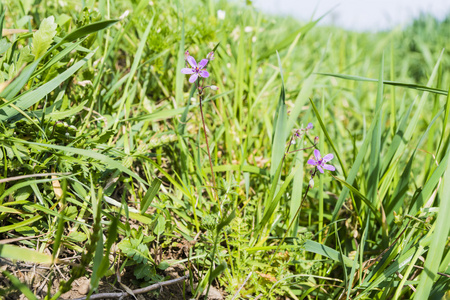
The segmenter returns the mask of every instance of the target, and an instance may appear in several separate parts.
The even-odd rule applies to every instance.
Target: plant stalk
[[[202,100],[202,90],[199,89],[199,100],[201,116],[204,134],[206,142],[207,150],[209,161],[211,171],[212,179],[212,186],[211,190],[214,198],[219,206],[219,204],[218,197],[216,191],[216,183],[211,156],[210,152],[209,145],[206,128],[203,111]]]

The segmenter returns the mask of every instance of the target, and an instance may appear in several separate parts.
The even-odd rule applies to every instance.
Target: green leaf
[[[45,144],[29,142],[23,140],[15,139],[14,138],[14,142],[19,143],[41,146],[45,148],[49,148],[76,154],[92,158],[100,161],[104,163],[110,167],[117,169],[131,176],[142,183],[146,184],[144,180],[138,176],[138,175],[122,165],[122,164],[103,154],[90,150],[61,146],[49,144]]]
[[[228,225],[236,216],[236,211],[234,210],[231,214],[219,223],[216,229],[217,233],[219,233],[223,228],[224,227]]]
[[[161,270],[166,270],[169,266],[170,268],[170,264],[167,261],[163,261],[156,267]]]
[[[352,267],[356,265],[356,269],[359,265],[359,264],[355,264],[351,259],[346,256],[341,255],[339,252],[329,247],[311,240],[307,240],[305,243],[304,248],[306,251],[315,253],[329,258],[337,262],[344,262],[344,264],[348,267]]]
[[[47,50],[50,46],[53,41],[53,37],[56,35],[56,31],[57,25],[54,20],[54,16],[49,16],[51,17],[46,18],[42,21],[38,31],[33,34],[33,43],[32,52],[35,56],[35,60],[41,57]]]
[[[435,228],[432,234],[432,239],[424,266],[424,270],[420,276],[420,280],[414,299],[427,299],[434,283],[439,277],[437,273],[439,268],[448,239],[450,227],[450,223],[448,219],[450,212],[450,161],[449,159],[447,166],[441,188],[441,194],[440,198],[441,200],[438,215],[435,224],[434,223]]]
[[[395,81],[383,80],[383,84],[396,86],[423,91],[443,95],[447,95],[448,93],[446,90],[438,89],[426,86],[409,83],[397,82]],[[361,81],[375,82],[379,81],[377,79],[369,78],[358,76],[342,74],[324,73],[319,72],[316,74],[320,75],[329,76],[348,80]]]
[[[227,269],[227,263],[224,261],[223,261],[214,269],[209,277],[209,281],[210,283],[222,273]]]
[[[274,136],[272,146],[271,166],[270,170],[270,174],[273,181],[278,181],[278,178],[274,178],[274,176],[280,163],[282,162],[285,152],[285,145],[287,133],[286,131],[287,121],[287,111],[285,103],[285,93],[284,82],[280,57],[278,55],[278,61],[280,70],[281,80],[281,87],[277,110],[274,120],[275,125],[273,134]]]
[[[149,260],[151,261],[150,258],[150,254],[148,248],[145,244],[141,244],[140,240],[134,239],[130,239],[128,238],[123,240],[118,244],[118,248],[128,257],[132,259],[138,263],[144,263]]]
[[[3,271],[2,274],[10,280],[13,286],[21,292],[24,296],[30,300],[38,300],[38,299],[28,287],[28,286],[23,283],[16,277],[7,271]]]
[[[161,180],[160,180],[157,178],[155,178],[152,183],[150,187],[147,191],[143,199],[142,199],[140,207],[141,207],[141,211],[140,209],[141,214],[144,214],[152,202],[154,198],[159,190],[161,184]]]
[[[32,263],[45,264],[49,264],[53,263],[52,255],[50,255],[35,251],[30,249],[8,244],[0,244],[0,257],[16,260],[29,262]]]
[[[22,109],[26,109],[35,104],[59,86],[63,82],[66,80],[76,72],[94,55],[95,51],[93,51],[84,58],[77,62],[72,66],[68,69],[51,80],[38,88],[23,95],[19,97],[15,104],[18,108]],[[0,112],[0,121],[5,121],[18,114],[19,112],[18,110],[10,107],[4,107]]]
[[[165,229],[166,220],[163,215],[159,215],[157,219],[157,225],[155,226],[154,233],[159,236],[160,235],[163,233],[164,233]]]

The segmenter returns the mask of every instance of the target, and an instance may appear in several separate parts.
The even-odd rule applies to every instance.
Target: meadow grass
[[[403,29],[377,33],[359,33],[320,25],[321,15],[307,23],[257,12],[253,7],[218,1],[135,1],[129,0],[41,1],[7,1],[3,3],[0,21],[4,34],[0,44],[0,125],[0,167],[0,260],[2,264],[1,296],[12,299],[22,294],[29,299],[55,299],[72,290],[82,278],[89,282],[88,298],[110,283],[124,293],[150,285],[145,294],[148,299],[180,299],[201,298],[203,293],[218,288],[225,299],[442,299],[449,296],[450,276],[449,225],[450,201],[449,74],[449,42],[450,18],[440,22],[424,15]],[[204,88],[200,99],[198,89],[180,70],[186,66],[185,50],[199,61],[214,49],[215,57],[206,67],[210,74],[204,84],[218,86],[218,91]],[[337,169],[321,174],[309,163],[315,149],[335,157],[329,162]],[[155,283],[166,284],[175,276],[182,277],[171,291],[162,292]],[[30,271],[44,267],[39,276]],[[314,128],[302,131],[311,122]]]

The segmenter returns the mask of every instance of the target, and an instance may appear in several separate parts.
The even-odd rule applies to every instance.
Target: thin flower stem
[[[208,141],[206,128],[203,111],[202,104],[202,95],[200,89],[199,92],[199,100],[201,116],[203,126],[204,134],[206,142],[207,150],[209,161],[211,171],[213,188],[211,189],[213,195],[218,205],[219,203],[216,191],[216,183],[211,156],[209,147],[209,143]]]
[[[305,148],[294,150],[286,153],[289,154],[294,153],[300,151],[307,150],[313,148],[317,147],[316,146],[316,143],[311,146],[306,148]]]

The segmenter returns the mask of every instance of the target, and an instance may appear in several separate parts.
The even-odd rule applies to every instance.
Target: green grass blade
[[[295,39],[299,34],[305,35],[322,19],[329,13],[332,11],[330,10],[320,17],[314,21],[310,22],[297,30],[291,33],[285,38],[270,49],[258,57],[258,61],[261,61],[266,59],[277,52],[282,50],[290,45]]]
[[[38,300],[38,299],[28,287],[28,286],[23,283],[16,277],[14,275],[7,271],[3,271],[2,274],[11,281],[11,284],[25,296],[29,300]]]
[[[125,119],[128,119],[128,115],[130,112],[130,103],[128,103],[130,98],[128,91],[133,80],[137,69],[141,62],[141,58],[143,54],[144,48],[146,45],[147,39],[150,33],[153,23],[154,17],[148,23],[145,31],[142,36],[137,50],[134,56],[133,64],[132,64],[126,84],[124,90],[122,98],[119,101],[119,109],[116,111],[118,112],[112,129],[116,129],[121,115],[120,113],[123,109],[126,101],[127,103],[126,110],[124,113]]]
[[[142,200],[140,207],[141,207],[141,214],[144,214],[147,210],[160,188],[161,182],[158,178],[155,178],[152,183],[150,187],[147,191],[143,199]]]
[[[321,127],[323,132],[325,135],[330,146],[331,146],[335,153],[341,166],[344,176],[345,177],[347,177],[347,173],[344,165],[340,155],[336,147],[333,142],[333,139],[331,138],[319,112],[313,101],[312,102],[311,98],[309,99],[316,117]]]
[[[307,240],[304,245],[304,250],[310,252],[318,254],[329,258],[335,261],[340,263],[343,262],[347,267],[351,267],[354,265],[354,261],[335,250],[329,247],[311,240]],[[360,265],[356,264],[356,268]]]
[[[70,77],[76,72],[94,55],[95,51],[93,51],[85,57],[76,63],[68,69],[62,73],[58,75],[53,79],[40,87],[19,97],[15,103],[15,105],[21,109],[26,109],[35,104],[39,101],[44,97],[50,93]],[[8,107],[4,107],[0,112],[0,121],[5,121],[18,114],[19,112],[15,109]]]
[[[62,151],[76,154],[88,157],[95,159],[104,163],[108,166],[112,168],[116,169],[129,175],[144,184],[148,184],[134,172],[129,169],[125,167],[120,163],[105,155],[92,150],[88,150],[70,147],[48,144],[37,143],[25,141],[23,140],[15,139],[14,142],[25,144],[38,146],[46,148],[54,149]]]
[[[285,145],[287,133],[286,123],[287,117],[287,112],[285,102],[285,93],[284,82],[280,57],[278,55],[278,61],[280,70],[281,80],[281,87],[279,99],[275,117],[274,122],[275,125],[274,128],[272,148],[271,163],[270,174],[273,181],[278,181],[278,178],[274,177],[279,165],[282,161],[285,154]]]
[[[410,203],[409,214],[414,215],[419,212],[423,205],[429,198],[431,194],[432,194],[444,173],[446,169],[447,163],[449,161],[450,153],[450,148],[447,144],[447,152],[446,154],[439,164],[439,166],[435,170],[420,192],[418,196]]]
[[[439,278],[437,274],[448,239],[450,227],[450,222],[447,220],[450,213],[450,159],[447,164],[445,173],[441,187],[440,194],[440,200],[439,210],[435,224],[435,228],[432,234],[432,238],[424,265],[424,270],[420,276],[420,281],[413,299],[424,299],[428,298],[434,282]]]
[[[5,100],[10,100],[18,94],[23,87],[28,81],[31,77],[33,73],[38,65],[41,59],[40,57],[39,59],[34,62],[30,65],[27,66],[16,79],[15,79],[0,93],[0,97],[7,99]]]
[[[52,255],[47,254],[26,248],[8,244],[0,244],[0,257],[27,262],[41,264],[49,264],[53,263],[53,259]]]
[[[433,93],[442,95],[446,95],[449,93],[445,90],[439,89],[421,85],[406,83],[399,82],[395,81],[383,80],[383,83],[387,85],[397,86],[411,89],[415,89],[421,91]],[[334,77],[349,80],[360,81],[373,82],[377,82],[378,80],[376,79],[368,78],[357,76],[341,74],[325,73],[320,73],[319,71],[318,75],[321,75]]]
[[[345,186],[348,189],[355,195],[362,199],[363,201],[375,215],[378,220],[381,221],[381,215],[379,211],[378,211],[373,203],[359,191],[347,182],[344,180],[332,175],[334,179],[335,179]]]
[[[370,154],[368,176],[367,184],[368,188],[367,194],[370,201],[376,205],[378,205],[377,197],[378,193],[378,187],[380,171],[380,161],[381,139],[381,133],[382,111],[378,116],[378,118],[373,120],[376,124],[372,136],[371,144],[370,149]],[[383,89],[384,58],[383,54],[381,61],[380,69],[379,74],[378,87],[376,100],[375,111],[382,109]]]
[[[177,64],[175,72],[176,72],[175,81],[175,97],[177,105],[182,105],[183,101],[183,87],[184,79],[185,75],[179,71],[185,66],[185,23],[184,16],[182,17],[181,30],[181,36],[177,57]],[[195,87],[194,83],[192,86]],[[190,101],[190,98],[187,100]]]

